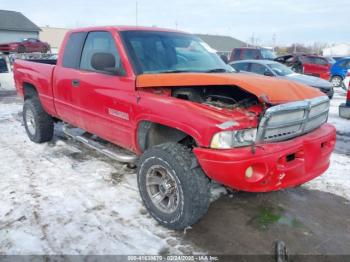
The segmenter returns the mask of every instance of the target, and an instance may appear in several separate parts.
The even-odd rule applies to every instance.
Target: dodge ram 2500
[[[138,185],[141,197],[149,213],[161,224],[171,229],[181,229],[195,223],[207,212],[210,201],[210,181],[215,181],[233,189],[254,192],[266,192],[300,185],[320,175],[328,168],[335,143],[335,128],[327,122],[329,106],[329,98],[316,89],[291,81],[237,73],[220,59],[212,48],[195,36],[182,32],[155,28],[133,27],[97,27],[72,30],[65,37],[57,60],[15,60],[14,75],[17,91],[24,99],[23,116],[26,132],[33,142],[40,143],[52,140],[55,122],[62,121],[68,127],[71,136],[96,147],[101,152],[107,153],[92,137],[96,137],[125,149],[131,153],[108,153],[121,161],[132,162],[137,166]],[[84,130],[85,135],[73,135],[75,129]]]

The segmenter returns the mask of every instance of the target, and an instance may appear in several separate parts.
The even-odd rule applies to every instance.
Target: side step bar
[[[99,142],[84,136],[84,131],[80,129],[73,127],[64,124],[62,129],[65,135],[88,146],[89,147],[119,162],[131,164],[135,164],[138,158],[136,154],[130,153],[119,152],[119,150],[113,150],[113,148],[107,148],[106,146]]]

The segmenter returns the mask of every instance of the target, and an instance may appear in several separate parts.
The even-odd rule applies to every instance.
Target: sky
[[[20,11],[39,26],[63,27],[68,28],[102,25],[135,25],[137,20],[137,25],[171,28],[196,33],[228,35],[249,43],[254,38],[257,43],[272,46],[274,42],[278,45],[285,45],[295,43],[310,44],[316,42],[335,43],[350,42],[350,0],[344,0],[214,0],[98,0],[11,0],[0,0],[0,9]],[[136,8],[138,16],[136,20]]]

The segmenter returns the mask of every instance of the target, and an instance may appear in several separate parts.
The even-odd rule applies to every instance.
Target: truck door
[[[54,100],[57,114],[62,120],[81,128],[85,128],[81,108],[79,107],[81,91],[79,86],[80,72],[79,68],[82,49],[87,33],[85,32],[74,32],[69,35],[67,40],[64,45],[65,47],[63,51],[62,59],[58,61],[58,63],[54,70],[53,87]]]
[[[132,111],[132,103],[136,103],[135,88],[134,78],[128,77],[124,70],[116,43],[112,34],[106,31],[94,31],[88,33],[82,52],[80,65],[79,84],[79,100],[77,103],[81,111],[85,129],[103,138],[127,148],[131,145],[132,121],[131,117]]]

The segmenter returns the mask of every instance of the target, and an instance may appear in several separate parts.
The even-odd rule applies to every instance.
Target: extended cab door
[[[65,107],[70,109],[61,111],[67,118],[72,119],[80,127],[107,140],[127,148],[131,148],[133,135],[132,112],[132,105],[136,104],[135,85],[135,78],[127,75],[121,62],[120,53],[115,41],[114,37],[111,32],[103,31],[87,32],[80,54],[79,65],[77,68],[66,71],[67,75],[65,83],[57,84],[56,89],[63,88],[65,91],[60,94],[66,104]],[[105,71],[106,63],[108,68]]]

